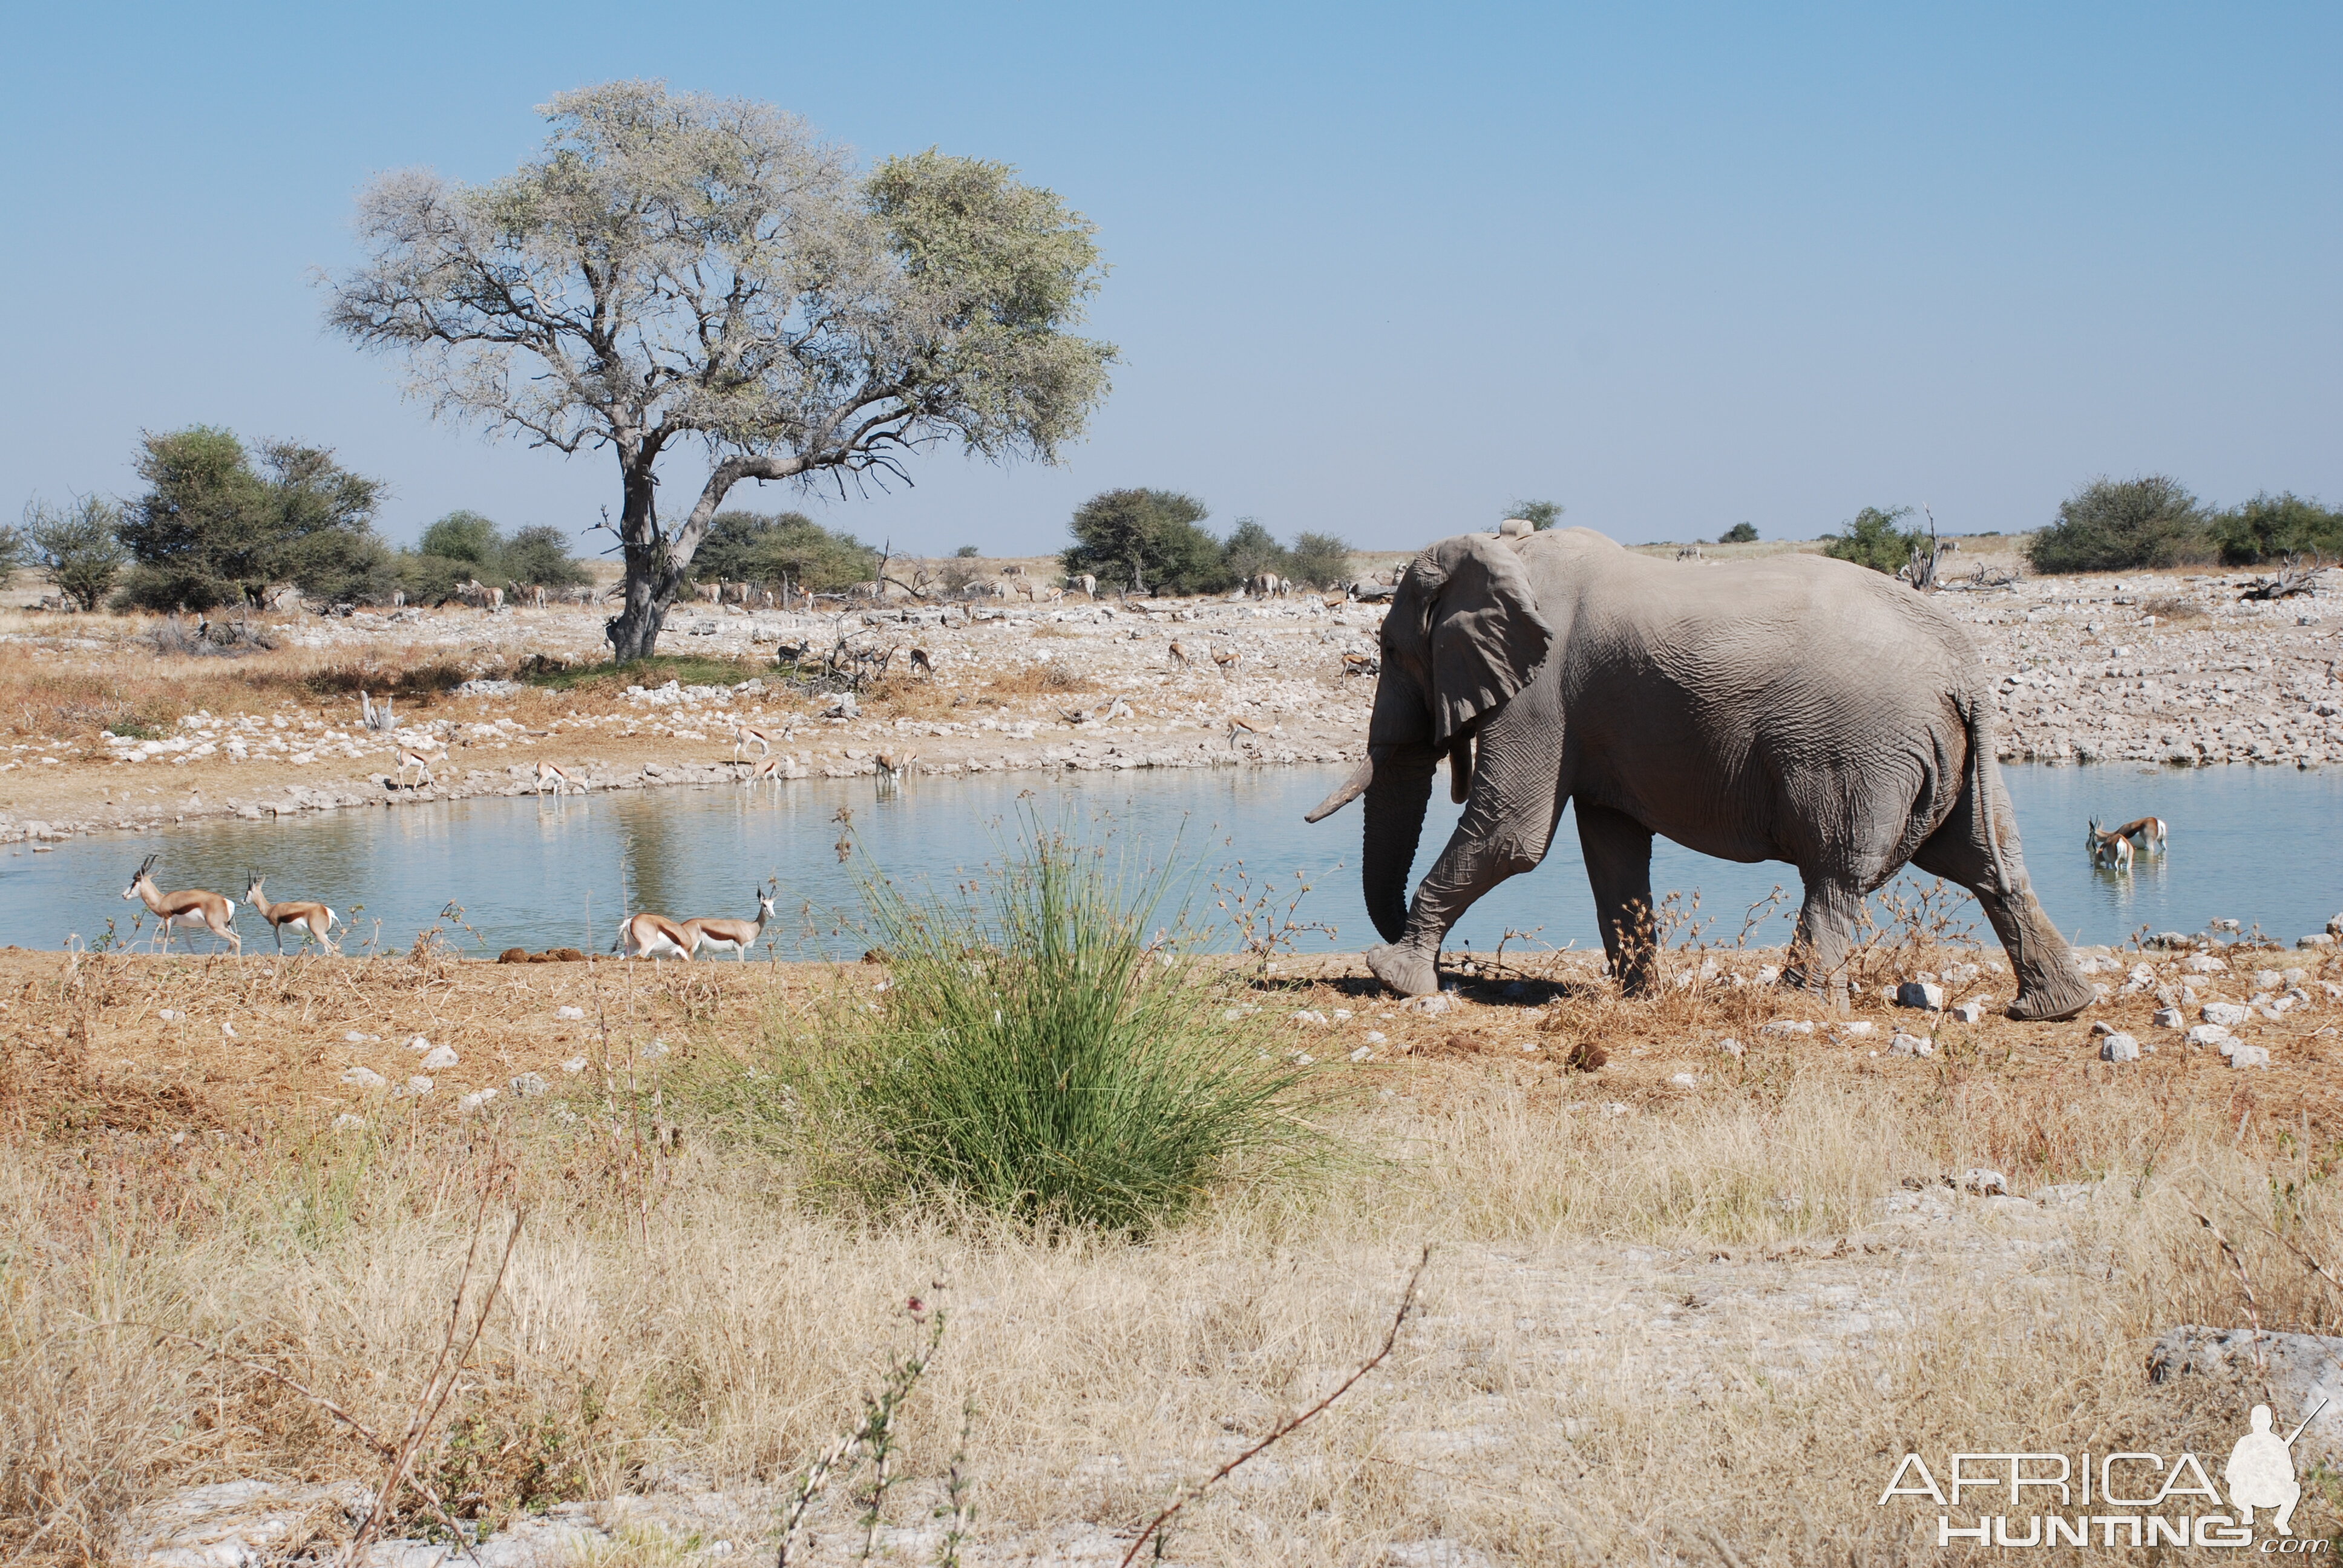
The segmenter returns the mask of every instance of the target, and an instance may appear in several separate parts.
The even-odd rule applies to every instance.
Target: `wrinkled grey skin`
[[[1436,990],[1439,945],[1468,908],[1500,881],[1541,862],[1564,805],[1573,799],[1608,959],[1631,994],[1652,988],[1650,853],[1654,832],[1700,852],[1742,862],[1781,859],[1797,867],[1805,885],[1793,980],[1815,987],[1842,983],[1861,900],[1908,862],[1974,892],[2007,951],[2019,981],[2013,1019],[2070,1018],[2096,998],[2030,888],[1990,735],[1995,708],[1976,651],[1963,629],[1924,595],[1863,567],[1805,555],[1696,566],[1634,556],[1592,530],[1567,528],[1512,539],[1470,534],[1433,544],[1408,569],[1382,629],[1383,662],[1363,765],[1308,818],[1313,822],[1364,792],[1363,895],[1386,944],[1367,953],[1373,973],[1403,996]],[[1405,887],[1438,762],[1446,759],[1465,812],[1445,849],[1408,902]]]

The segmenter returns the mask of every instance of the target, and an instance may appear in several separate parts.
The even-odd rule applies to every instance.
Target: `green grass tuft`
[[[1170,872],[1129,879],[1099,849],[1034,829],[976,893],[916,899],[878,878],[864,884],[871,922],[892,963],[888,986],[875,1000],[844,994],[813,1025],[782,1025],[772,1040],[774,1056],[735,1104],[769,1130],[785,1121],[811,1189],[840,1188],[880,1211],[919,1208],[980,1213],[1044,1230],[1089,1230],[1139,1236],[1175,1222],[1213,1193],[1246,1178],[1295,1178],[1329,1152],[1305,1115],[1322,1098],[1318,1077],[1235,1001],[1224,967],[1194,956],[1178,934],[1150,940]]]

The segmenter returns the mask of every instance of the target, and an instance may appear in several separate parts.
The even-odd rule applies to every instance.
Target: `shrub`
[[[1751,522],[1742,521],[1720,535],[1718,543],[1740,544],[1756,542],[1759,538],[1759,532]]]
[[[124,600],[141,608],[205,610],[225,604],[256,601],[270,585],[289,580],[317,598],[365,600],[385,597],[395,584],[393,559],[371,529],[381,485],[339,467],[329,451],[285,441],[264,444],[256,470],[239,439],[225,429],[196,427],[145,437],[136,468],[149,489],[126,510],[116,534],[136,562],[122,585]]]
[[[2167,476],[2147,476],[2119,482],[2103,477],[2088,483],[2060,505],[2056,523],[2036,534],[2026,548],[2030,565],[2039,572],[2101,571],[2167,567],[2212,558],[2205,509],[2184,486]]]
[[[1866,506],[1825,545],[1825,554],[1834,558],[1850,561],[1892,576],[1909,564],[1913,549],[1926,547],[1928,537],[1916,529],[1906,530],[1896,525],[1913,511],[1907,507],[1886,510]]]
[[[1522,499],[1512,502],[1504,514],[1505,518],[1520,518],[1531,522],[1534,529],[1543,530],[1557,527],[1565,510],[1561,504],[1550,500]]]
[[[1248,581],[1267,570],[1284,576],[1292,573],[1289,553],[1255,518],[1240,518],[1222,548],[1222,557],[1231,578],[1239,582]]]
[[[1350,578],[1352,545],[1341,537],[1322,532],[1303,532],[1296,537],[1292,553],[1292,575],[1297,579],[1321,588],[1333,588]]]
[[[2213,518],[2209,533],[2225,565],[2260,565],[2288,554],[2316,552],[2329,556],[2343,555],[2343,513],[2289,492],[2273,497],[2266,493]]]
[[[426,528],[415,551],[401,553],[397,564],[397,576],[410,600],[437,605],[454,596],[458,588],[470,578],[496,588],[510,583],[557,589],[590,583],[591,572],[569,553],[568,535],[549,525],[528,526],[508,538],[492,519],[471,510],[460,509],[443,516]]]
[[[971,544],[959,546],[954,553],[957,558],[967,559],[980,558],[980,551],[978,546]]]
[[[86,611],[95,610],[114,588],[128,557],[117,537],[122,519],[121,510],[110,502],[90,496],[62,510],[36,501],[27,508],[24,535],[48,581]]]
[[[743,511],[718,513],[692,558],[692,572],[698,580],[779,584],[784,578],[798,587],[818,592],[830,592],[874,578],[879,569],[879,554],[850,533],[825,528],[802,513],[759,514]]]
[[[794,1094],[818,1185],[834,1181],[880,1211],[930,1205],[981,1212],[1032,1227],[1143,1234],[1175,1221],[1243,1170],[1293,1171],[1320,1144],[1296,1116],[1316,1099],[1309,1070],[1257,1045],[1206,961],[1148,935],[1167,889],[1167,872],[1129,883],[1099,849],[1028,823],[1024,839],[966,900],[916,900],[882,879],[864,884],[874,930],[892,966],[877,1015],[841,1006],[825,1039],[784,1040],[783,1098]]]
[[[1236,581],[1223,558],[1221,544],[1199,525],[1210,516],[1207,508],[1192,496],[1161,490],[1131,488],[1101,493],[1083,503],[1069,524],[1076,544],[1061,556],[1066,576],[1095,575],[1102,585],[1135,585],[1149,592],[1184,595],[1220,591]]]

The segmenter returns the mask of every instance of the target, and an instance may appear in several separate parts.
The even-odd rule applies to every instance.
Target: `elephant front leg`
[[[1408,996],[1431,994],[1439,989],[1437,960],[1444,938],[1468,908],[1504,879],[1534,868],[1544,858],[1558,805],[1539,819],[1533,817],[1525,825],[1519,814],[1508,812],[1506,819],[1493,823],[1477,809],[1469,809],[1440,857],[1417,889],[1410,905],[1404,931],[1397,941],[1373,948],[1364,956],[1371,971],[1392,990]]]
[[[1649,995],[1656,986],[1656,926],[1650,876],[1653,831],[1624,814],[1607,808],[1591,807],[1582,800],[1577,812],[1579,831],[1606,956],[1625,995]]]

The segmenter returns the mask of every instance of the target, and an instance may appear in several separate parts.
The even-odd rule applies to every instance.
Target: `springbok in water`
[[[290,926],[304,931],[305,940],[313,936],[328,954],[335,951],[329,934],[332,926],[341,918],[328,907],[315,901],[270,901],[264,894],[262,875],[255,871],[248,876],[246,902],[271,927],[277,952],[282,953],[282,930]]]
[[[206,928],[220,940],[225,940],[240,958],[241,940],[233,925],[234,901],[221,895],[200,890],[188,890],[165,894],[158,890],[150,874],[159,854],[150,854],[141,864],[122,896],[126,900],[138,898],[159,920],[158,938],[163,950],[167,951],[167,938],[174,924],[186,929]]]
[[[2133,820],[2115,829],[2114,832],[2137,844],[2141,850],[2161,854],[2165,850],[2167,835],[2167,826],[2162,819],[2151,815]]]
[[[739,961],[745,961],[750,950],[757,945],[766,926],[775,918],[774,893],[759,889],[751,890],[759,907],[753,920],[709,917],[690,919],[681,922],[682,930],[692,937],[694,947],[704,946],[716,950],[735,951]]]
[[[2120,831],[2102,830],[2097,819],[2091,819],[2088,825],[2087,840],[2095,867],[2127,872],[2132,869],[2133,849],[2131,839]]]
[[[670,956],[689,960],[699,938],[686,924],[655,913],[646,911],[634,914],[623,921],[612,950],[628,958],[642,957],[655,960]]]

